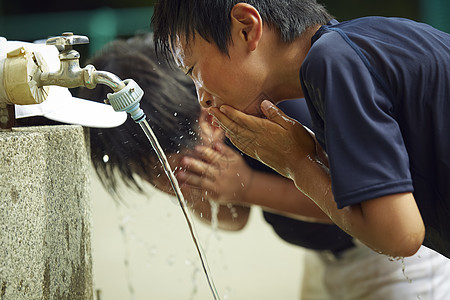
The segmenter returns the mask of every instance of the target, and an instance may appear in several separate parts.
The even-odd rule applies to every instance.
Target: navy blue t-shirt
[[[264,219],[271,225],[278,236],[289,243],[310,249],[317,250],[328,250],[338,256],[343,251],[348,249],[354,246],[353,239],[336,225],[308,222],[302,221],[281,215],[272,213],[267,211],[263,211]],[[289,116],[297,120],[307,127],[311,127],[311,118],[309,114],[308,108],[304,99],[296,99],[279,103],[278,107]],[[258,161],[244,154],[243,156],[247,163],[252,169],[273,174],[277,174],[274,170],[270,168]],[[230,144],[232,142],[226,141]]]
[[[413,192],[426,226],[425,244],[450,258],[450,35],[435,29],[428,25],[400,18],[367,17],[340,23],[334,20],[319,30],[312,39],[312,46],[300,70],[301,83],[312,118],[313,129],[319,142],[328,152],[334,197],[339,208],[386,195],[405,192]]]

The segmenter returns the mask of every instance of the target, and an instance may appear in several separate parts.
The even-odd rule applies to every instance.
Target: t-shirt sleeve
[[[301,78],[304,91],[313,120],[313,128],[319,141],[328,153],[333,193],[339,208],[386,195],[413,191],[409,166],[409,161],[400,130],[395,118],[396,114],[386,83],[382,82],[382,76],[373,70],[361,51],[337,32],[329,32],[316,41],[304,62],[301,71]]]

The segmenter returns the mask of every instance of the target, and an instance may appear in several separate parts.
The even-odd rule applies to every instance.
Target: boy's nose
[[[204,108],[208,108],[213,106],[213,104],[214,104],[212,99],[213,99],[212,95],[199,89],[198,92],[198,98],[200,105]]]

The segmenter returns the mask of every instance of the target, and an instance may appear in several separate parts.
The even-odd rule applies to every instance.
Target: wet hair
[[[187,42],[198,33],[202,38],[211,43],[215,43],[223,54],[228,54],[228,46],[231,41],[231,21],[230,14],[234,5],[240,2],[248,3],[257,9],[262,19],[268,26],[278,29],[282,41],[289,43],[298,37],[308,28],[314,25],[323,25],[330,21],[332,17],[325,8],[314,0],[159,0],[155,5],[151,23],[154,31],[155,45],[157,52],[162,54],[167,60],[170,56],[170,46],[176,42],[177,34],[185,37]]]
[[[86,62],[95,66],[97,70],[112,72],[123,80],[133,78],[144,91],[140,106],[146,114],[148,122],[154,132],[167,155],[173,154],[184,149],[192,148],[197,142],[198,123],[197,119],[200,113],[200,107],[197,101],[195,88],[191,80],[179,70],[170,68],[166,63],[157,61],[151,33],[126,40],[115,40],[108,44],[98,53]],[[94,167],[104,187],[112,194],[117,193],[119,178],[129,187],[141,192],[143,191],[134,175],[145,176],[145,180],[152,182],[159,176],[165,176],[155,152],[140,127],[129,116],[124,124],[115,128],[90,128],[91,157]],[[79,91],[78,96],[83,98],[101,102],[106,98],[107,93],[112,93],[111,89],[104,85],[98,85],[95,89],[91,90],[84,88]]]

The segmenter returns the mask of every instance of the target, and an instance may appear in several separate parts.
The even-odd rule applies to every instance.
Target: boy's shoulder
[[[316,55],[328,55],[333,56],[345,54],[353,44],[352,39],[364,40],[365,39],[369,40],[385,33],[383,28],[389,28],[389,30],[398,30],[393,28],[392,22],[396,23],[405,19],[397,18],[390,18],[374,16],[370,16],[342,22],[338,22],[337,20],[331,20],[328,24],[321,27],[312,38],[310,52]],[[374,31],[378,33],[373,34]]]
[[[316,32],[311,41],[311,47],[305,60],[306,63],[311,63],[315,66],[319,66],[325,64],[329,66],[335,64],[340,65],[348,59],[357,59],[357,57],[363,58],[363,53],[380,53],[383,51],[391,51],[392,46],[408,49],[414,47],[414,45],[425,40],[430,39],[430,34],[445,34],[437,30],[426,24],[421,23],[408,19],[387,17],[372,16],[368,17],[364,17],[338,23],[335,19],[323,26]]]
[[[337,31],[331,30],[326,27],[322,27],[313,38],[311,42],[311,46],[305,59],[302,65],[302,68],[306,68],[310,67],[324,71],[335,65],[340,65],[355,55],[354,50]]]

